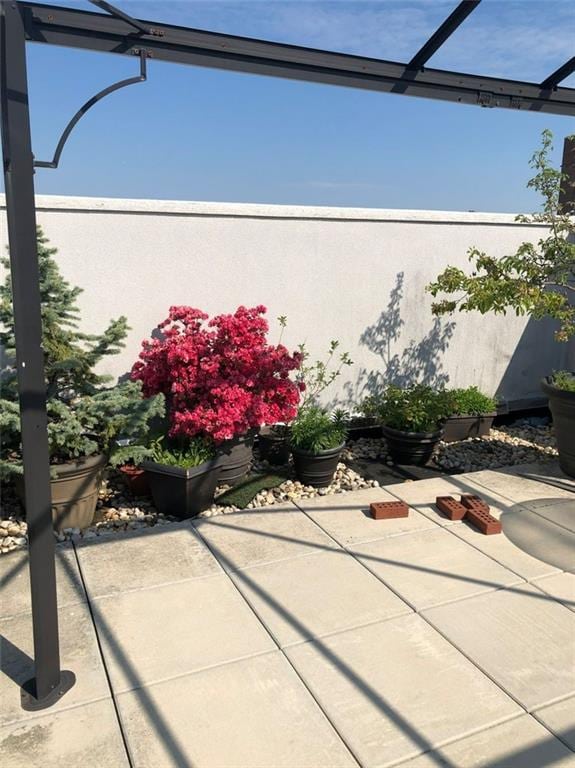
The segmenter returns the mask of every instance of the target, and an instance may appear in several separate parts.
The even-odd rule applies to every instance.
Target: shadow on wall
[[[359,339],[360,346],[366,347],[380,358],[381,362],[375,370],[360,368],[356,381],[347,383],[344,388],[345,396],[331,405],[348,408],[359,403],[366,396],[375,394],[388,384],[407,386],[417,383],[434,386],[446,386],[450,378],[443,368],[443,357],[448,347],[456,326],[456,322],[435,317],[430,328],[424,336],[418,340],[412,339],[398,352],[396,350],[401,340],[405,323],[401,317],[401,308],[404,292],[404,272],[399,272],[396,277],[395,285],[390,294],[388,305],[382,312],[376,322],[365,329]]]
[[[575,370],[575,344],[573,340],[563,343],[554,341],[554,333],[557,328],[557,323],[549,319],[536,320],[531,318],[527,323],[519,341],[510,356],[508,364],[495,394],[499,400],[506,403],[511,411],[541,404],[547,401],[540,388],[541,379],[554,371],[565,369]]]

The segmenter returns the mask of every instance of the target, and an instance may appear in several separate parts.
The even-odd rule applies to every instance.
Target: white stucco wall
[[[567,349],[553,342],[550,325],[512,316],[457,315],[453,319],[435,320],[430,313],[431,298],[423,289],[447,264],[467,266],[467,247],[474,245],[496,256],[513,251],[522,240],[537,240],[545,231],[541,227],[520,225],[508,214],[304,207],[38,196],[38,220],[59,252],[59,263],[66,278],[84,289],[81,299],[86,331],[100,331],[109,319],[125,313],[132,327],[125,352],[107,362],[106,369],[116,377],[128,371],[136,357],[141,341],[166,314],[170,304],[189,304],[213,313],[233,311],[237,305],[266,304],[272,324],[271,340],[277,339],[276,315],[287,315],[289,324],[283,340],[289,346],[305,340],[313,355],[319,355],[335,337],[356,361],[330,395],[344,400],[359,397],[371,383],[387,373],[397,377],[449,382],[453,387],[474,384],[511,402],[539,396],[538,381],[543,374],[566,363]],[[7,244],[5,217],[1,217],[0,248]]]

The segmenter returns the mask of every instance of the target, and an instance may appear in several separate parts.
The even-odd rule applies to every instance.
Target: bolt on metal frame
[[[437,99],[456,103],[575,116],[575,89],[559,86],[575,69],[575,56],[539,84],[428,68],[427,62],[479,4],[480,0],[463,0],[410,61],[404,64],[134,19],[104,0],[89,0],[106,14],[13,0],[0,0],[0,75],[3,155],[16,339],[26,510],[29,529],[29,554],[34,642],[35,678],[23,687],[23,707],[39,709],[53,705],[74,683],[74,674],[60,670],[59,642],[51,500],[39,278],[36,239],[36,215],[34,191],[34,167],[56,168],[67,137],[85,112],[108,93],[146,78],[145,59],[150,59],[283,78]],[[34,161],[31,143],[25,43],[30,42],[140,57],[140,75],[110,86],[86,102],[65,128],[52,161]]]

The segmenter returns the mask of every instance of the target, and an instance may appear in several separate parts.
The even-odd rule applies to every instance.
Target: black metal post
[[[563,177],[559,199],[559,206],[562,213],[571,214],[575,213],[575,135],[565,137],[564,143],[561,170]]]
[[[16,345],[26,509],[29,540],[29,558],[34,648],[35,677],[23,686],[22,705],[25,709],[41,709],[51,705],[74,684],[74,674],[61,672],[60,666],[55,566],[55,547],[52,524],[49,458],[39,276],[37,253],[33,160],[31,141],[26,64],[25,35],[19,8],[15,2],[4,0],[1,5],[0,56],[2,139]]]

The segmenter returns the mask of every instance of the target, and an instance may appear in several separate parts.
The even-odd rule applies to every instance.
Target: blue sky
[[[538,200],[524,187],[529,177],[528,160],[544,128],[551,128],[556,137],[556,158],[558,162],[564,136],[575,131],[573,118],[489,109],[151,62],[148,82],[118,92],[99,104],[83,119],[68,142],[58,170],[37,170],[36,187],[38,193],[120,197],[461,210],[514,211],[534,209]],[[440,0],[414,1],[395,0],[310,2],[303,0],[115,0],[115,4],[136,17],[395,60],[407,60],[458,3]],[[539,81],[573,55],[575,44],[575,3],[570,0],[485,0],[429,64],[440,68]],[[124,57],[30,44],[28,51],[34,150],[37,159],[48,159],[66,122],[83,101],[107,84],[136,72],[137,61]],[[61,4],[95,10],[88,2],[69,2]],[[575,75],[565,83],[575,87]]]

